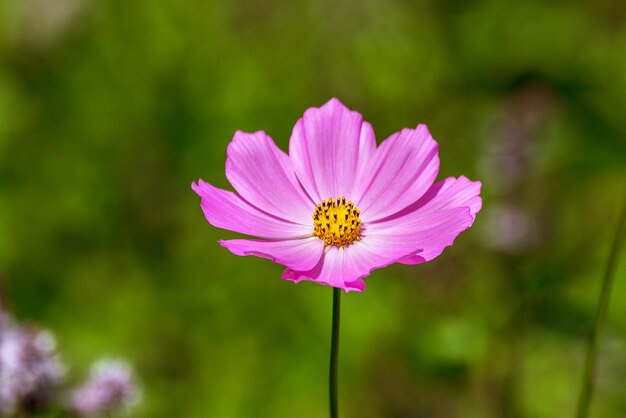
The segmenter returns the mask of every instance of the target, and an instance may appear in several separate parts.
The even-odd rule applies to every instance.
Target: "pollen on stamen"
[[[329,246],[344,247],[360,239],[361,227],[361,222],[359,218],[360,213],[359,209],[355,207],[353,202],[347,201],[344,195],[335,199],[330,197],[318,204],[313,215],[314,223],[314,230],[313,235],[324,241],[325,246]]]

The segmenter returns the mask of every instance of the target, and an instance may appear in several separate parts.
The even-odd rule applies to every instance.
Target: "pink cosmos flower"
[[[191,188],[201,197],[201,207],[208,222],[216,227],[248,235],[257,238],[218,241],[235,255],[252,255],[269,259],[287,267],[282,274],[283,279],[294,281],[310,280],[349,291],[365,290],[364,278],[374,270],[394,263],[417,264],[435,259],[463,231],[471,226],[481,206],[480,182],[473,182],[462,176],[435,182],[439,169],[438,146],[425,125],[395,133],[377,146],[372,126],[357,112],[351,111],[335,98],[319,108],[309,108],[296,124],[290,139],[289,155],[279,149],[268,135],[261,131],[254,133],[236,132],[227,150],[226,175],[236,193],[217,188],[201,180]]]

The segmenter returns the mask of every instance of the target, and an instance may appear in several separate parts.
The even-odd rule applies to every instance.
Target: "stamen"
[[[332,197],[322,201],[317,207],[313,215],[314,223],[314,230],[313,235],[324,241],[325,246],[333,245],[339,247],[344,247],[360,239],[361,226],[361,222],[359,218],[360,212],[351,201],[346,202],[345,196],[340,196],[336,200]]]

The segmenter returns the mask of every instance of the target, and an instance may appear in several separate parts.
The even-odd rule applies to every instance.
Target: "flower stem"
[[[337,288],[333,288],[333,307],[332,324],[331,345],[330,360],[329,383],[329,394],[330,418],[338,418],[338,406],[337,385],[338,363],[339,338],[341,289]]]
[[[603,280],[602,287],[594,322],[593,329],[590,335],[588,343],[579,401],[577,413],[577,418],[587,418],[593,389],[597,353],[600,335],[604,322],[609,302],[616,269],[623,239],[624,226],[626,218],[626,187],[625,189],[625,197],[622,210],[618,222],[614,240],[611,249]]]

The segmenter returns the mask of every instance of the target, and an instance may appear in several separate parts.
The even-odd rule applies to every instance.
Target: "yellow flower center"
[[[317,205],[315,212],[313,216],[314,222],[314,230],[313,235],[324,241],[325,246],[333,245],[339,247],[344,247],[360,239],[361,223],[359,216],[360,212],[351,201],[346,202],[345,195],[336,200],[331,197]]]

